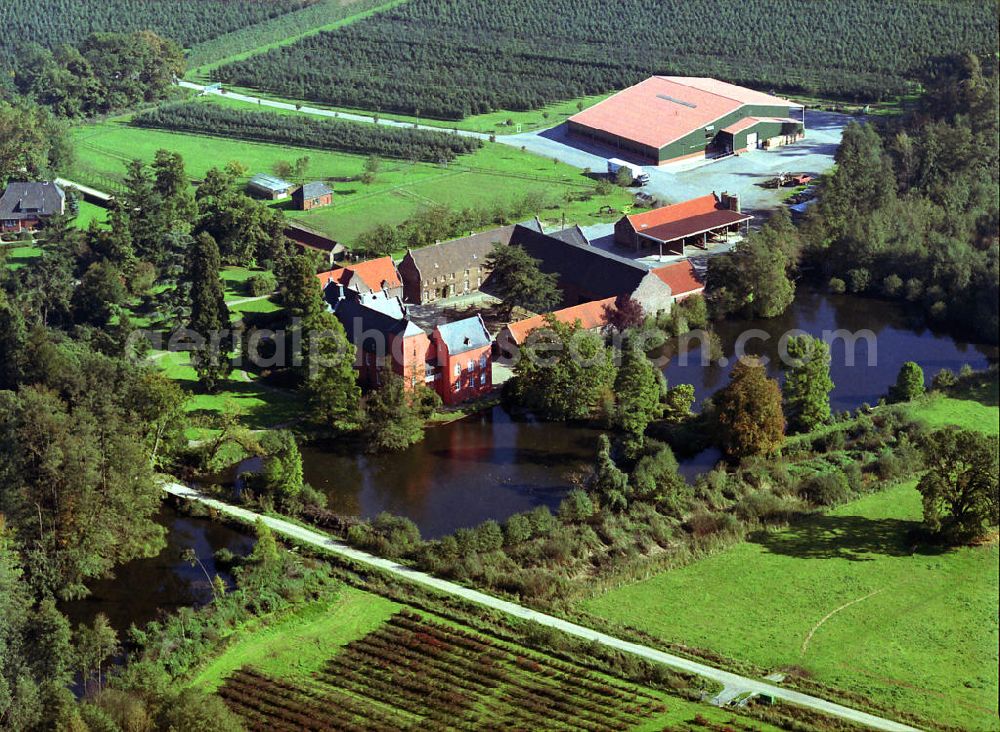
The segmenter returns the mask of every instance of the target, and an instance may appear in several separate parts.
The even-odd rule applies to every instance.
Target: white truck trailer
[[[612,158],[607,161],[607,170],[609,174],[613,176],[617,175],[620,169],[624,168],[631,172],[633,184],[640,186],[644,185],[649,182],[649,175],[645,173],[641,167],[616,158]]]

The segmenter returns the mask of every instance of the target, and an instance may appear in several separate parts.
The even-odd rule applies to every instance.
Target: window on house
[[[487,381],[487,376],[486,372],[482,372],[484,373],[481,373],[479,378],[480,382],[480,386],[485,386]]]
[[[455,374],[456,376],[460,376],[461,372],[461,365],[457,363],[456,362],[454,369]]]
[[[480,368],[484,370],[487,366],[488,359],[486,355],[484,354],[483,354],[480,359]]]
[[[471,371],[470,372],[474,370],[475,364],[474,360],[469,360],[467,364],[467,371]]]
[[[461,387],[461,379],[459,379],[454,382],[453,386],[453,390],[456,392],[460,391]]]

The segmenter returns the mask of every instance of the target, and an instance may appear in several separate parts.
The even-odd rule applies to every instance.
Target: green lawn
[[[344,645],[376,629],[399,608],[397,604],[382,597],[345,586],[334,602],[316,602],[303,606],[275,623],[252,629],[239,630],[222,653],[202,668],[191,681],[191,685],[207,691],[215,690],[230,673],[245,665],[251,665],[268,674],[290,681],[309,677]]]
[[[0,247],[3,247],[6,252],[5,266],[9,269],[16,270],[42,255],[42,249],[32,244],[16,243],[2,243]]]
[[[996,545],[937,553],[913,550],[906,533],[918,525],[921,514],[920,496],[910,482],[864,498],[788,530],[764,534],[713,557],[607,593],[584,603],[585,610],[638,628],[669,641],[709,649],[771,669],[799,665],[819,681],[931,718],[973,729],[994,729],[997,722],[997,624],[998,554]]]
[[[71,131],[78,154],[73,176],[83,182],[100,178],[120,179],[129,157],[151,160],[157,149],[164,148],[179,152],[185,159],[189,174],[198,179],[210,168],[238,159],[252,172],[270,171],[277,160],[293,160],[305,154],[310,160],[307,178],[332,180],[336,195],[334,206],[309,212],[290,211],[287,203],[280,204],[288,215],[349,244],[361,233],[380,223],[398,224],[422,206],[440,202],[456,206],[489,205],[535,191],[545,192],[556,207],[537,212],[548,224],[561,222],[585,224],[615,220],[631,198],[625,190],[615,189],[610,195],[566,202],[567,194],[581,194],[592,190],[594,183],[572,167],[495,142],[446,166],[390,160],[384,160],[376,182],[367,186],[353,179],[361,174],[365,156],[154,130],[131,129],[123,119],[81,126]],[[603,206],[611,206],[611,213],[601,212]]]
[[[944,396],[937,394],[929,395],[909,408],[910,414],[936,428],[952,425],[993,434],[1000,432],[1000,410],[998,406],[998,382],[989,375],[975,378],[975,383],[955,393]]]
[[[74,220],[74,224],[81,229],[87,229],[93,220],[101,224],[106,223],[108,216],[108,210],[104,208],[80,199],[79,204],[79,212]]]

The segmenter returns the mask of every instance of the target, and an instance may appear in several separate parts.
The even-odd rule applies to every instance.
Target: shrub
[[[897,297],[901,292],[904,284],[901,278],[896,274],[892,274],[884,278],[882,288],[884,294],[890,297]]]
[[[277,287],[277,281],[275,275],[270,272],[263,272],[249,277],[246,281],[246,289],[249,295],[255,297],[267,295],[273,293]]]
[[[901,475],[904,471],[904,467],[899,458],[891,448],[885,448],[880,454],[875,463],[875,472],[881,480],[891,480]]]
[[[958,382],[958,377],[950,369],[944,368],[939,370],[932,380],[932,387],[936,390],[945,390],[954,387]]]
[[[869,271],[865,268],[856,268],[848,271],[847,276],[847,283],[849,288],[852,293],[860,293],[865,291],[869,288],[871,281],[871,276]]]
[[[829,280],[828,287],[829,291],[834,294],[843,294],[846,290],[846,283],[841,278],[833,277]]]
[[[846,477],[841,471],[837,470],[815,476],[807,480],[800,486],[799,493],[805,499],[816,505],[829,506],[846,499],[849,494],[849,488]]]
[[[757,492],[744,497],[736,506],[735,510],[738,517],[744,521],[757,522],[762,524],[787,522],[795,512],[794,506],[785,499],[771,493],[763,492]]]

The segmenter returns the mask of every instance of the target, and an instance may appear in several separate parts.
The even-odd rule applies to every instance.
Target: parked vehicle
[[[613,176],[618,174],[619,169],[625,168],[630,171],[632,175],[632,184],[641,186],[649,183],[649,175],[643,171],[641,167],[619,159],[614,158],[607,161],[607,169],[609,174]]]

